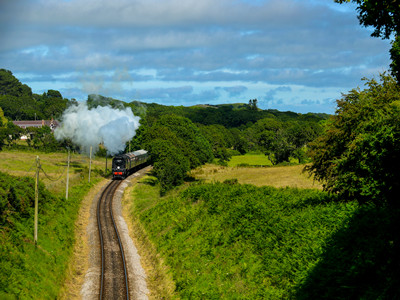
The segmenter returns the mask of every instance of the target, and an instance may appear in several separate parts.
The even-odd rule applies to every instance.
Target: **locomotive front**
[[[113,178],[124,178],[126,175],[126,161],[124,156],[122,155],[117,155],[119,156],[115,156],[112,161],[112,170]]]

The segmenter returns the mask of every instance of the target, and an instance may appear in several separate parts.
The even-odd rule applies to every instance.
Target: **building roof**
[[[59,124],[56,120],[25,120],[23,121],[13,121],[14,124],[22,128],[26,128],[31,127],[41,128],[43,126],[48,126],[53,130],[60,125]]]

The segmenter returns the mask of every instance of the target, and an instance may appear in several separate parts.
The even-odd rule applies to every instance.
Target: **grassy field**
[[[195,178],[207,182],[222,182],[226,180],[237,179],[240,184],[252,184],[258,186],[271,186],[275,187],[312,188],[322,190],[322,185],[318,182],[314,181],[308,174],[303,171],[305,165],[273,166],[268,157],[261,153],[251,153],[238,156],[233,156],[229,162],[227,167],[213,164],[208,164],[191,171],[191,175]]]
[[[39,156],[41,166],[43,170],[39,174],[39,180],[44,183],[48,190],[58,195],[62,195],[65,191],[67,174],[66,170],[68,157],[67,153],[47,153],[32,151],[11,150],[11,151],[4,150],[0,152],[0,171],[16,176],[26,176],[34,178],[36,170],[36,157]],[[71,153],[70,161],[69,182],[70,186],[79,183],[84,177],[88,178],[89,168],[89,157],[85,155],[76,153]],[[105,173],[105,158],[93,157],[91,167],[92,173],[90,177]],[[111,167],[111,159],[107,162],[109,172]]]
[[[267,185],[275,187],[311,188],[322,189],[322,185],[308,176],[308,174],[303,172],[304,165],[267,167],[227,167],[209,164],[191,171],[191,175],[197,179],[201,179],[207,182],[222,182],[231,179],[237,179],[239,183],[246,184],[252,184],[258,186],[265,186]]]
[[[246,164],[250,166],[272,166],[272,164],[268,157],[263,154],[251,153],[249,153],[244,155],[232,156],[231,160],[227,163],[229,167],[234,167],[241,164]]]

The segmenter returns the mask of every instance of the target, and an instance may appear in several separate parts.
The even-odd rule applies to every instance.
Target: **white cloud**
[[[256,82],[261,86],[272,85],[276,86],[293,85],[309,88],[333,87],[344,92],[360,84],[362,76],[370,76],[389,68],[389,42],[370,37],[370,31],[359,25],[353,5],[338,5],[332,1],[260,0],[256,1],[228,0],[215,1],[207,0],[113,0],[64,1],[54,0],[18,0],[0,2],[0,66],[19,74],[29,73],[32,81],[26,80],[26,84],[39,86],[34,78],[50,78],[54,89],[54,81],[59,83],[58,89],[67,93],[64,97],[77,97],[69,93],[76,90],[107,93],[111,96],[132,94],[132,90],[151,90],[154,100],[161,98],[176,102],[183,101],[186,97],[196,101],[207,96],[214,101],[237,101],[236,97],[252,96],[257,92],[250,90]],[[216,89],[227,81],[230,87],[236,85],[245,87],[242,93],[232,90],[221,93]],[[161,81],[167,88],[178,89],[167,97],[155,95]],[[124,70],[133,79],[116,81],[112,76],[118,70]],[[190,97],[178,87],[190,86],[196,89]],[[208,85],[208,93],[204,91],[203,82]],[[315,100],[305,98],[297,100],[300,105],[302,100]],[[121,81],[130,81],[130,84],[120,84]],[[341,97],[338,92],[330,97]]]

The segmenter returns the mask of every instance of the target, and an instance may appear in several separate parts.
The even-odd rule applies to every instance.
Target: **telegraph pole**
[[[68,200],[68,196],[69,182],[69,174],[70,158],[70,150],[68,146],[68,156],[67,171],[66,187],[66,200]]]
[[[37,245],[38,225],[38,191],[39,177],[40,163],[39,156],[37,156],[36,161],[36,167],[35,186],[35,200],[34,219],[34,241],[36,247]]]
[[[88,182],[90,183],[91,170],[91,166],[92,154],[92,146],[90,146],[90,157],[89,172],[89,177]]]

